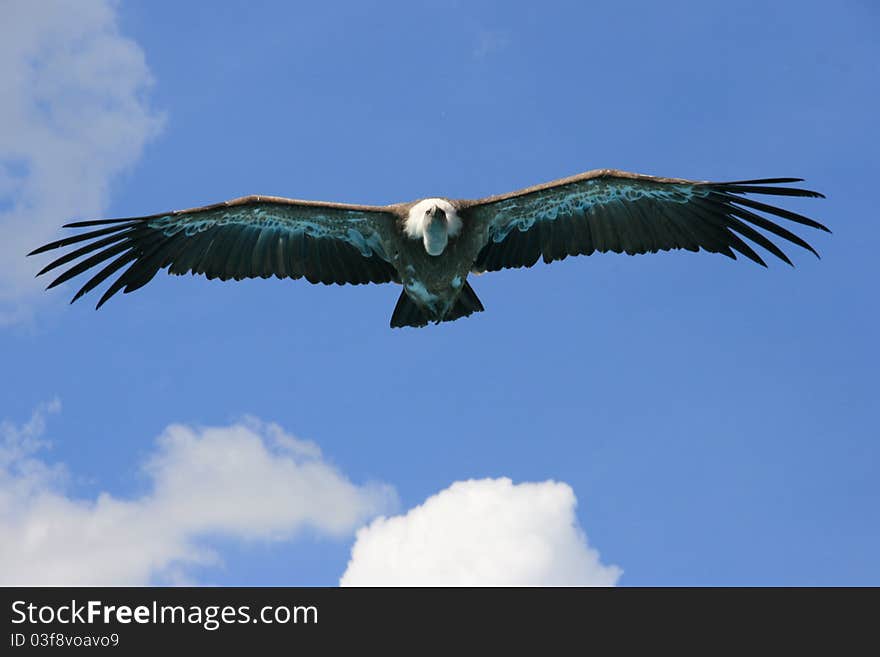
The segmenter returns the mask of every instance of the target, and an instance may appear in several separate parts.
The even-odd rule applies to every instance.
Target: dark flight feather
[[[384,283],[398,280],[397,271],[384,259],[382,241],[394,225],[395,217],[381,208],[302,202],[270,197],[247,197],[230,202],[183,211],[135,218],[79,221],[66,224],[68,228],[92,230],[52,242],[32,251],[34,255],[80,243],[87,242],[54,260],[40,271],[40,275],[83,258],[61,273],[48,287],[54,287],[114,258],[112,262],[96,273],[75,295],[77,299],[131,263],[110,286],[98,302],[98,308],[121,289],[130,292],[143,286],[165,267],[172,274],[196,273],[223,280],[274,276],[296,278],[305,277],[312,282],[344,284]]]
[[[464,216],[487,226],[488,240],[475,262],[474,271],[492,271],[504,268],[532,266],[542,255],[545,262],[563,259],[568,255],[602,252],[624,252],[631,255],[675,249],[702,250],[734,257],[734,251],[766,267],[765,261],[748,243],[756,244],[787,264],[793,264],[782,249],[759,229],[817,254],[816,250],[799,236],[758,212],[826,231],[822,224],[791,211],[748,198],[745,194],[814,198],[822,198],[823,194],[807,189],[779,186],[802,180],[797,178],[771,178],[716,183],[660,178],[610,170],[601,170],[499,196],[465,202]],[[541,237],[538,241],[530,239],[531,233]]]

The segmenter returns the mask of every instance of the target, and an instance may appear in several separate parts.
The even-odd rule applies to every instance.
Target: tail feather
[[[444,318],[443,321],[452,321],[462,317],[468,316],[474,313],[484,311],[484,307],[469,283],[465,282],[464,286],[456,301],[456,302]]]
[[[415,303],[403,289],[394,310],[391,320],[391,327],[396,328],[408,326],[417,327],[422,327],[427,325],[431,319],[423,307]]]
[[[396,328],[408,326],[417,327],[422,327],[433,321],[452,321],[475,313],[484,311],[484,307],[469,283],[465,283],[454,305],[443,318],[439,320],[423,307],[414,302],[404,289],[401,293],[394,310],[391,320],[391,327]]]

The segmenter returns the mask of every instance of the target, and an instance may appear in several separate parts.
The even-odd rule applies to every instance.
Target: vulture
[[[92,274],[72,299],[71,303],[110,278],[116,276],[97,303],[98,308],[120,290],[127,293],[146,285],[162,268],[177,276],[188,272],[226,280],[273,276],[326,284],[399,283],[403,288],[391,318],[391,327],[417,327],[459,319],[485,309],[467,280],[469,274],[532,266],[540,259],[547,263],[577,255],[612,252],[632,255],[679,249],[717,253],[736,260],[737,253],[763,266],[767,265],[749,242],[791,265],[789,258],[763,231],[819,255],[811,245],[784,226],[782,220],[830,232],[822,223],[753,196],[824,197],[817,192],[790,186],[801,178],[773,178],[717,182],[658,177],[602,168],[509,193],[473,200],[430,198],[384,206],[359,205],[254,195],[200,207],[132,218],[80,221],[63,227],[84,230],[36,249],[29,256],[77,245],[44,267],[38,275],[67,266],[47,287],[51,288],[88,271]]]

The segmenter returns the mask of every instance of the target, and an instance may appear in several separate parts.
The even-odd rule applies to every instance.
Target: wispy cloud
[[[65,468],[47,463],[38,454],[44,446],[45,414],[59,410],[58,402],[40,407],[26,424],[0,423],[0,585],[137,585],[160,581],[169,583],[192,582],[187,567],[217,563],[221,557],[206,547],[205,537],[224,536],[241,539],[288,540],[306,526],[325,536],[346,536],[371,517],[396,507],[395,490],[384,484],[355,485],[323,458],[317,445],[288,435],[280,426],[251,419],[230,426],[201,428],[177,424],[166,428],[143,467],[152,484],[147,495],[128,500],[103,492],[94,499],[78,499],[65,493]]]
[[[34,280],[38,265],[24,254],[57,235],[58,225],[73,217],[92,217],[100,215],[107,203],[112,178],[139,159],[146,142],[159,133],[163,119],[144,100],[152,81],[141,47],[119,33],[116,17],[116,3],[111,0],[85,0],[81,2],[10,0],[4,3],[0,37],[0,194],[0,326],[29,318],[43,284]]]
[[[587,585],[610,586],[616,583],[622,572],[617,566],[601,564],[598,552],[590,546],[575,517],[576,497],[568,484],[550,481],[515,485],[509,478],[457,482],[403,515],[377,519],[359,531],[347,569],[340,580],[342,586],[389,585]]]
[[[499,52],[508,47],[511,41],[510,33],[506,30],[498,29],[482,29],[477,34],[473,52],[474,57],[478,59],[482,59]]]

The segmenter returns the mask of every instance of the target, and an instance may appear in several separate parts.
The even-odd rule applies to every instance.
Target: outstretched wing
[[[29,255],[84,242],[84,246],[71,250],[45,267],[38,275],[83,258],[65,271],[47,287],[53,287],[108,261],[74,296],[74,301],[127,266],[99,300],[97,308],[121,289],[128,293],[141,287],[151,280],[159,270],[168,267],[169,273],[181,275],[189,272],[223,280],[259,277],[304,278],[313,283],[338,284],[386,283],[397,279],[396,269],[387,261],[386,245],[393,232],[395,216],[381,207],[308,202],[276,197],[252,196],[203,207],[137,218],[76,222],[64,226],[71,228],[97,228],[44,245]]]
[[[737,252],[766,267],[764,261],[744,239],[750,240],[791,265],[786,254],[756,227],[819,255],[808,243],[762,213],[829,232],[825,226],[802,215],[749,198],[745,194],[822,197],[820,193],[779,185],[802,180],[794,178],[779,178],[715,183],[655,177],[613,170],[598,170],[504,195],[463,202],[463,214],[487,229],[488,242],[479,254],[474,267],[475,271],[491,271],[512,267],[531,267],[541,256],[547,263],[573,255],[589,255],[595,251],[634,254],[680,249],[719,253],[735,259]]]

